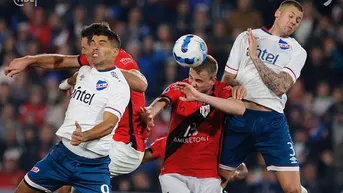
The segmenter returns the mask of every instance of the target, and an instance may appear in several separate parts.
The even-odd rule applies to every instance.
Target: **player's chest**
[[[77,82],[71,94],[71,100],[72,100],[79,105],[87,105],[91,106],[92,105],[101,107],[107,103],[107,98],[108,94],[111,84],[111,82],[104,77],[100,77],[92,76],[88,74],[80,74],[77,78]]]
[[[280,39],[274,39],[258,38],[257,36],[257,55],[261,61],[268,65],[273,65],[276,67],[280,67],[282,68],[288,64],[292,58],[293,48],[287,41],[288,40]],[[249,48],[248,44],[245,48],[246,52],[246,58],[250,60],[249,51],[248,53]]]

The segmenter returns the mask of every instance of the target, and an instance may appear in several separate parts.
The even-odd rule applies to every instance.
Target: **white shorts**
[[[220,179],[216,178],[199,178],[188,176],[184,176],[179,174],[173,173],[169,174],[164,174],[158,177],[161,185],[162,192],[165,193],[221,193],[222,189],[221,187],[221,183]]]
[[[130,144],[126,144],[122,142],[114,141],[113,139],[112,144],[112,146],[109,153],[109,158],[110,156],[111,161],[109,165],[109,168],[111,176],[112,177],[124,174],[127,174],[132,172],[138,168],[142,161],[144,154],[144,152],[140,152],[134,149]]]

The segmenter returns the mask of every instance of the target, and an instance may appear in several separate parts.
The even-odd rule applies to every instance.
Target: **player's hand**
[[[72,134],[71,139],[71,144],[75,146],[78,146],[83,140],[83,134],[80,126],[76,120],[75,123],[76,128]]]
[[[255,37],[253,36],[252,29],[250,28],[248,28],[248,40],[249,46],[248,50],[250,58],[253,59],[257,58],[258,57],[257,54],[257,41]]]
[[[235,171],[235,173],[231,176],[231,180],[237,179],[240,180],[245,179],[248,175],[248,170],[245,164],[243,162]]]
[[[26,57],[21,57],[23,58],[16,58],[10,62],[9,66],[8,66],[4,68],[4,72],[6,76],[12,77],[16,74],[20,73],[21,72],[28,66],[33,63],[31,59]]]
[[[232,98],[236,99],[241,100],[247,95],[247,91],[244,87],[240,86],[235,86],[231,88],[232,92]]]
[[[153,126],[154,128],[154,122],[152,114],[151,107],[140,107],[141,115],[140,113],[141,121],[144,122],[146,127],[147,127],[150,131]]]
[[[178,90],[179,90],[185,94],[185,97],[179,97],[180,100],[185,102],[192,101],[196,101],[200,99],[201,93],[194,88],[194,87],[187,83],[183,82],[179,82],[175,83],[175,89]]]

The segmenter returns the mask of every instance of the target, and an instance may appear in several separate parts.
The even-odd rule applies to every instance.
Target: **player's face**
[[[87,55],[90,48],[89,47],[88,38],[84,37],[82,38],[81,39],[81,54]]]
[[[113,59],[118,53],[118,48],[113,47],[112,43],[108,38],[107,36],[99,35],[94,35],[91,42],[90,46],[91,48],[91,52],[90,54],[92,59],[92,63],[95,65],[101,65],[105,63],[111,62],[111,60],[113,64]]]
[[[215,77],[210,76],[207,71],[202,71],[199,73],[194,70],[195,69],[190,68],[189,75],[189,84],[191,85],[200,92],[204,93],[208,93],[214,84],[215,82]]]
[[[294,6],[290,5],[291,6],[284,7],[280,9],[277,10],[275,14],[276,20],[277,25],[281,33],[281,36],[288,36],[290,35],[297,29],[301,22],[303,17],[303,13]]]
[[[81,54],[84,54],[86,57],[89,63],[91,64],[92,59],[91,50],[90,52],[91,48],[89,44],[88,38],[85,37],[81,39]]]

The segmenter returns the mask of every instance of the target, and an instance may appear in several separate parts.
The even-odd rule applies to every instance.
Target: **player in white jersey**
[[[110,30],[100,30],[95,31],[91,42],[92,54],[92,67],[88,66],[81,67],[77,76],[77,81],[71,96],[64,122],[58,130],[56,134],[62,138],[62,139],[45,158],[36,164],[26,175],[23,180],[19,185],[16,192],[36,192],[36,190],[47,192],[53,192],[64,185],[71,185],[80,192],[110,192],[111,188],[109,170],[108,166],[110,162],[108,154],[111,147],[112,136],[117,125],[130,99],[130,93],[128,84],[120,70],[113,65],[115,58],[120,50],[120,40],[118,36]]]
[[[243,116],[234,116],[227,120],[224,137],[220,168],[220,175],[225,179],[230,179],[234,169],[242,163],[251,152],[259,151],[263,156],[269,171],[273,170],[285,193],[295,193],[308,192],[300,185],[299,165],[285,116],[283,112],[287,98],[285,93],[295,82],[299,78],[301,70],[304,65],[307,56],[306,52],[295,39],[289,37],[299,25],[303,16],[303,10],[301,4],[292,0],[285,0],[275,12],[275,22],[270,30],[262,28],[253,30],[249,29],[241,34],[237,37],[231,50],[229,58],[227,62],[223,79],[227,84],[236,85],[241,85],[247,89],[247,96],[243,99],[247,109]]]

